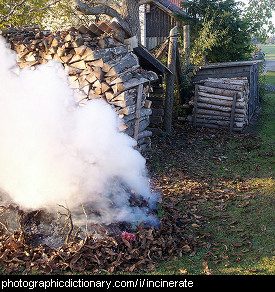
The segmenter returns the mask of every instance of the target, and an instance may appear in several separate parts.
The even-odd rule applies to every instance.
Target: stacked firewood
[[[209,78],[196,84],[195,95],[195,99],[189,102],[192,107],[193,105],[193,114],[188,116],[188,120],[196,126],[202,126],[216,129],[220,128],[231,129],[234,131],[243,131],[244,126],[248,124],[248,113],[249,91],[249,84],[247,78]]]
[[[50,60],[55,60],[63,64],[68,77],[69,86],[75,91],[75,100],[78,105],[83,105],[92,99],[103,99],[113,106],[113,107],[123,121],[121,130],[133,137],[135,133],[135,127],[138,118],[138,134],[135,135],[138,141],[137,149],[142,152],[149,150],[151,144],[150,137],[152,133],[146,129],[150,122],[149,117],[152,112],[150,108],[150,103],[145,100],[147,96],[150,88],[150,82],[157,80],[158,78],[157,74],[151,71],[146,71],[141,68],[139,64],[138,57],[130,51],[124,43],[118,41],[119,37],[112,37],[122,34],[112,33],[109,28],[107,34],[94,23],[90,28],[82,27],[78,29],[72,28],[70,30],[57,32],[43,31],[38,28],[23,28],[17,29],[13,28],[4,30],[0,33],[11,43],[11,48],[16,51],[18,59],[18,66],[22,68],[31,66],[34,70],[36,65],[46,63]],[[138,88],[141,84],[143,87],[139,116],[136,116]]]

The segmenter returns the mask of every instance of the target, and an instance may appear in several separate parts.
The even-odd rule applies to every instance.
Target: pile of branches
[[[34,245],[30,229],[26,228],[30,221],[19,224],[19,228],[13,232],[9,232],[3,223],[1,223],[0,238],[0,268],[6,274],[20,273],[27,274],[36,271],[40,273],[55,274],[67,272],[96,273],[107,272],[111,273],[120,271],[127,272],[135,272],[150,271],[155,269],[160,261],[168,260],[176,256],[180,257],[185,253],[195,253],[201,243],[191,235],[190,228],[193,219],[185,213],[180,214],[173,201],[168,198],[162,202],[162,217],[159,228],[141,223],[136,229],[134,233],[130,233],[121,230],[118,222],[116,230],[112,227],[113,232],[106,232],[99,237],[95,237],[94,234],[88,234],[84,239],[79,237],[71,237],[69,241],[57,248],[52,247],[45,244],[41,245]],[[31,220],[33,225],[36,212],[32,212]],[[98,229],[106,230],[106,226],[98,225]],[[23,218],[21,210],[20,218]]]

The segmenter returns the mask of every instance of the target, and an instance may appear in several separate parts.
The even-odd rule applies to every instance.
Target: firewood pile
[[[193,123],[194,126],[201,126],[209,128],[219,129],[220,128],[229,129],[233,131],[241,132],[248,123],[249,84],[247,78],[209,78],[206,80],[202,81],[195,85],[195,96],[194,100],[191,100],[189,104],[193,107],[192,115],[188,115],[188,120]]]
[[[45,30],[41,30],[37,27],[12,28],[1,31],[0,34],[5,37],[17,54],[18,66],[21,68],[30,67],[34,70],[36,65],[47,63],[50,60],[54,60],[63,64],[68,77],[69,86],[74,90],[76,103],[81,106],[86,104],[89,100],[96,99],[102,99],[108,102],[115,110],[123,121],[121,130],[133,137],[134,135],[138,142],[137,148],[141,153],[149,150],[151,146],[151,142],[150,137],[152,133],[146,129],[150,122],[149,117],[152,112],[150,108],[150,104],[146,99],[151,89],[150,83],[156,81],[158,78],[157,74],[151,71],[146,71],[141,68],[137,56],[129,50],[125,39],[126,33],[122,31],[118,24],[114,22],[109,23],[103,22],[98,25],[93,23],[88,27],[72,28],[66,31],[53,32]],[[138,100],[142,100],[137,104],[138,90],[138,86],[143,86],[142,95]]]

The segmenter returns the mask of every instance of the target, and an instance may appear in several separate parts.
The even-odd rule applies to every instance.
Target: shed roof
[[[171,73],[171,71],[164,65],[153,55],[143,46],[139,44],[135,49],[134,47],[134,53],[139,57],[139,61],[142,68],[148,70],[152,70],[159,74],[163,74],[169,72]]]
[[[154,0],[153,3],[161,8],[167,12],[167,13],[172,14],[178,14],[185,15],[186,17],[187,13],[184,10],[177,5],[168,0]],[[175,0],[173,2],[177,3],[175,1]]]
[[[237,61],[231,62],[213,63],[208,65],[200,66],[199,70],[210,69],[222,68],[229,67],[236,67],[247,66],[251,66],[258,63],[262,63],[264,61],[262,60],[248,60],[246,61]]]

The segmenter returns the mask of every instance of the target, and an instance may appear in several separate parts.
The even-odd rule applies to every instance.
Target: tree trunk
[[[132,36],[137,36],[139,43],[141,38],[140,33],[139,8],[140,2],[139,0],[121,0],[121,6],[111,1],[99,0],[90,1],[96,6],[90,6],[89,4],[84,3],[80,0],[73,0],[76,5],[76,9],[82,13],[88,15],[96,15],[105,14],[117,19],[123,28]]]
[[[141,42],[140,26],[139,13],[139,1],[137,0],[122,0],[121,9],[121,13],[120,13],[122,18],[128,25],[130,29],[130,32],[132,36],[137,36],[139,43]]]

